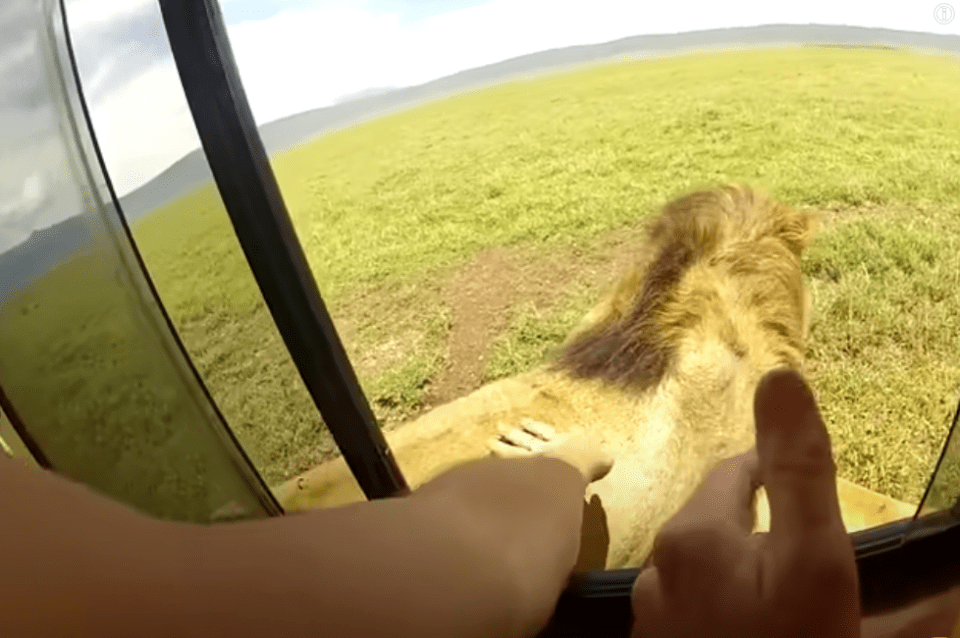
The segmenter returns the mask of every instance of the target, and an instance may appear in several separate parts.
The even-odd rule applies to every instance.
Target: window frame
[[[158,0],[180,78],[203,148],[219,192],[255,278],[300,375],[346,461],[368,499],[395,497],[409,493],[409,488],[371,410],[321,296],[295,232],[242,87],[217,0]],[[864,614],[887,611],[960,582],[960,498],[952,508],[850,534],[856,555]],[[576,573],[563,593],[552,621],[540,636],[629,636],[633,618],[629,596],[639,569]],[[960,412],[960,405],[957,412],[929,486],[934,482],[953,438]],[[42,449],[34,449],[24,428],[25,442],[42,465]],[[90,136],[96,141],[88,112],[82,112]],[[17,431],[16,413],[6,410]],[[64,0],[58,0],[66,29]],[[76,67],[72,67],[78,89],[82,93]],[[0,389],[0,406],[8,407]]]
[[[353,475],[368,499],[399,496],[409,493],[408,485],[375,419],[322,298],[296,234],[243,89],[218,4],[207,0],[159,0],[162,16],[183,88],[208,162],[225,207],[258,286],[301,377]]]

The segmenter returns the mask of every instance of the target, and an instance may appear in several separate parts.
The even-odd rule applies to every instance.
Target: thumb
[[[770,535],[776,537],[788,532],[793,538],[828,529],[843,529],[836,485],[836,469],[832,457],[829,436],[810,389],[799,374],[784,368],[771,371],[762,378],[756,391],[754,403],[757,447],[761,479],[766,489],[770,508]]]

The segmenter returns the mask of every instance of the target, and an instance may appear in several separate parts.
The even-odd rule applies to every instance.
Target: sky
[[[604,42],[635,35],[680,32],[721,27],[813,23],[877,27],[936,33],[960,34],[960,18],[941,26],[933,14],[938,1],[814,0],[787,3],[702,0],[650,3],[633,0],[233,0],[220,0],[229,38],[257,124],[335,103],[339,98],[371,88],[412,86],[463,70],[546,49]],[[66,0],[69,24],[83,84],[100,145],[116,189],[121,196],[148,181],[199,144],[165,36],[157,0]],[[31,37],[31,19],[42,0],[0,0],[0,179],[0,252],[31,226],[52,223],[42,210],[51,190],[44,176],[29,169],[28,153],[52,152],[41,138],[37,103],[44,90],[38,82],[36,36]],[[30,149],[22,158],[7,147]]]

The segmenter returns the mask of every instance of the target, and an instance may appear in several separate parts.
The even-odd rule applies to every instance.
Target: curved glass
[[[0,409],[0,453],[3,453],[26,462],[32,466],[36,466],[36,462],[22,441],[5,414]]]
[[[100,164],[73,73],[60,3],[35,1],[11,4],[2,14],[1,32],[16,35],[0,42],[0,180],[0,386],[6,409],[20,436],[42,451],[45,466],[156,517],[203,523],[231,517],[237,512],[253,518],[278,512],[275,502],[235,443],[177,342],[140,262]]]
[[[918,515],[924,515],[938,511],[950,509],[955,517],[960,518],[960,438],[956,429],[960,423],[960,402],[958,402],[953,418],[950,431],[934,474],[930,481],[918,511]]]
[[[287,481],[325,459],[338,458],[338,451],[303,383],[253,277],[213,179],[177,74],[158,5],[150,3],[102,12],[90,3],[76,2],[67,5],[81,80],[91,100],[91,117],[111,176],[117,180],[121,208],[158,294],[192,360],[222,414],[265,482],[276,490],[289,509],[297,509],[287,496],[295,486]],[[346,501],[364,498],[350,473],[342,466]],[[116,50],[129,52],[119,63]]]

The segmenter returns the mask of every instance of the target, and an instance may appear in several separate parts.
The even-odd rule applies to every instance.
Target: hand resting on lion
[[[656,531],[676,511],[719,460],[741,453],[754,446],[753,394],[761,375],[779,365],[802,371],[813,300],[801,272],[801,255],[814,236],[819,218],[814,212],[796,209],[747,186],[730,185],[694,191],[667,203],[652,221],[636,250],[635,264],[581,321],[557,353],[537,369],[490,384],[384,434],[409,483],[416,488],[450,467],[490,454],[489,440],[533,422],[549,424],[560,435],[580,433],[599,442],[616,461],[608,474],[588,486],[579,569],[638,567],[648,558]],[[342,458],[322,464],[274,489],[286,511],[296,512],[360,501],[364,498]],[[842,514],[850,531],[913,515],[914,508],[840,480]],[[768,526],[768,509],[762,491],[759,500],[758,528]]]
[[[855,568],[826,431],[809,390],[799,375],[811,301],[800,276],[799,257],[813,233],[813,218],[741,186],[694,192],[667,205],[638,252],[638,264],[586,319],[554,361],[525,375],[491,386],[395,431],[390,441],[415,488],[408,497],[356,503],[352,480],[333,462],[277,488],[279,500],[296,515],[205,526],[155,520],[46,471],[30,469],[0,454],[1,624],[6,635],[39,638],[69,636],[166,636],[519,637],[533,636],[546,624],[572,571],[579,565],[619,566],[650,561],[633,588],[637,636],[915,636],[956,617],[956,595],[880,619],[860,619]],[[769,490],[770,534],[754,534],[753,497],[761,483]]]

